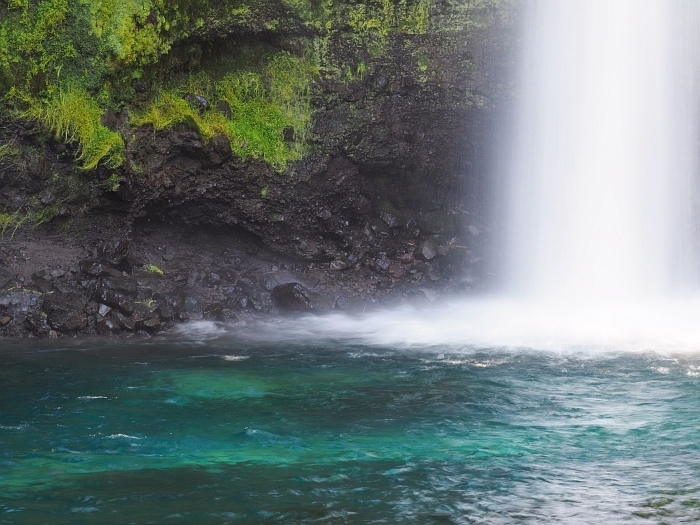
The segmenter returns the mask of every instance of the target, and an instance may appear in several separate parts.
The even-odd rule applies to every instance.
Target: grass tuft
[[[77,159],[85,170],[91,170],[96,168],[103,159],[108,167],[117,167],[121,165],[124,159],[124,142],[119,134],[110,130],[101,124],[102,112],[98,105],[87,92],[79,88],[70,88],[45,102],[32,104],[24,115],[41,123],[57,137],[67,143],[77,143],[78,147]]]

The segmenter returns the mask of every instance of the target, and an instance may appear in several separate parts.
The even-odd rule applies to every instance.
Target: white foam
[[[420,347],[449,347],[453,350],[498,348],[507,349],[529,348],[550,351],[596,352],[614,350],[642,352],[654,351],[661,354],[700,353],[700,298],[674,299],[663,298],[641,302],[576,303],[538,302],[495,296],[457,301],[445,307],[418,311],[409,307],[357,316],[334,314],[320,317],[314,316],[264,323],[253,330],[238,332],[242,336],[250,339],[305,342],[314,341],[339,341],[381,346]]]

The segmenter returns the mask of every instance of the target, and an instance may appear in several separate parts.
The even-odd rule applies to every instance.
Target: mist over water
[[[524,6],[517,107],[513,119],[509,169],[503,197],[507,202],[501,244],[506,252],[498,272],[499,290],[487,296],[457,299],[440,308],[418,311],[408,308],[353,317],[343,315],[287,321],[266,326],[261,337],[285,340],[337,338],[371,344],[497,348],[531,348],[553,350],[626,350],[692,353],[700,350],[700,318],[698,226],[698,66],[700,3],[690,0],[528,0]],[[251,337],[260,337],[257,327]]]

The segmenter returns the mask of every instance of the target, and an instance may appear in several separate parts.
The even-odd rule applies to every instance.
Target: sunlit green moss
[[[109,166],[118,167],[123,161],[124,142],[119,134],[110,130],[101,124],[102,111],[94,100],[81,88],[73,87],[56,95],[45,102],[32,104],[25,113],[25,117],[38,121],[51,131],[55,133],[57,137],[68,143],[76,143],[78,148],[77,159],[85,170],[94,169],[103,158]]]
[[[279,170],[283,169],[289,161],[300,158],[304,152],[306,135],[311,117],[309,102],[309,85],[315,70],[308,61],[294,57],[286,53],[279,53],[267,60],[261,71],[241,71],[228,74],[216,81],[204,72],[189,77],[174,87],[162,91],[144,111],[134,117],[133,123],[140,126],[150,124],[157,130],[184,124],[198,131],[205,141],[219,133],[227,136],[235,153],[243,158],[261,158]],[[204,111],[192,106],[184,97],[189,93],[195,93],[213,101],[225,102],[231,110],[230,119],[217,107]],[[289,128],[294,129],[294,141],[285,140],[285,131]]]

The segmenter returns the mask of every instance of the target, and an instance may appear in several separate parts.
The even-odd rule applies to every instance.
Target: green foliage
[[[162,276],[164,275],[164,273],[158,266],[151,264],[149,264],[144,267],[147,272],[155,275]]]
[[[17,212],[11,213],[4,212],[0,213],[0,239],[4,239],[7,232],[11,232],[10,237],[11,241],[16,232],[22,224],[27,221],[30,215],[20,215],[20,210],[15,211]]]
[[[196,130],[205,141],[217,134],[224,134],[229,138],[234,152],[243,158],[262,158],[277,169],[282,170],[289,161],[300,158],[304,152],[305,139],[311,117],[309,101],[309,83],[316,71],[308,60],[296,58],[284,52],[263,59],[264,64],[256,71],[245,70],[227,74],[218,81],[203,72],[187,78],[176,85],[161,92],[147,108],[132,119],[135,125],[151,125],[157,130],[184,124]],[[209,99],[226,102],[232,111],[230,119],[216,108],[202,112],[183,98],[187,93],[195,93]],[[284,133],[286,128],[294,128],[295,140],[292,144],[285,141]]]
[[[39,121],[48,129],[55,133],[57,137],[66,142],[75,142],[78,146],[78,152],[77,159],[85,170],[94,169],[102,159],[106,159],[107,165],[114,167],[119,166],[123,161],[124,142],[119,134],[110,130],[101,124],[102,111],[94,100],[82,88],[70,88],[45,102],[33,104],[25,114],[29,118]]]

